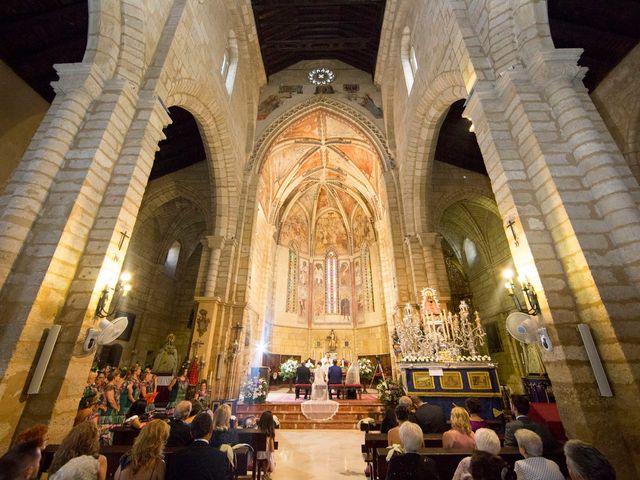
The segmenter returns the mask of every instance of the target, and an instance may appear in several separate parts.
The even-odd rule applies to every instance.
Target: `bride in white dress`
[[[324,400],[328,400],[328,389],[326,373],[324,366],[318,363],[314,371],[314,381],[312,385],[311,398],[312,401]]]

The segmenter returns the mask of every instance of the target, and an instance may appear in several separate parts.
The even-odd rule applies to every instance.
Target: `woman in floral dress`
[[[173,408],[178,403],[186,398],[186,395],[189,384],[189,381],[187,375],[187,368],[182,368],[180,375],[173,378],[168,387],[170,392],[169,403],[167,404],[167,408]]]
[[[155,406],[149,395],[156,393],[157,389],[156,380],[154,375],[150,371],[146,371],[144,375],[143,380],[140,384],[140,398],[144,398],[148,402],[146,411],[148,412],[154,410]]]
[[[141,368],[138,365],[128,372],[122,385],[122,390],[120,394],[120,409],[119,414],[125,417],[130,407],[139,397],[139,387],[140,381],[139,376],[141,372]]]

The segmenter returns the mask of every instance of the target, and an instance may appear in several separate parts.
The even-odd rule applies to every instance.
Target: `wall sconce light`
[[[526,277],[518,277],[518,285],[514,281],[514,272],[509,269],[505,269],[502,274],[504,279],[506,280],[505,287],[509,295],[512,299],[517,310],[528,315],[538,315],[540,312],[540,308],[534,287]],[[522,294],[523,300],[520,300],[520,294]]]
[[[96,309],[95,316],[101,318],[106,318],[110,316],[115,312],[118,302],[122,297],[126,297],[132,286],[130,282],[132,277],[130,273],[124,271],[121,275],[119,280],[113,288],[106,285],[102,291]],[[110,296],[113,297],[108,309],[107,306]]]
[[[240,344],[239,340],[240,334],[243,328],[243,327],[240,323],[236,323],[232,328],[234,332],[234,340],[230,348],[229,353],[233,356],[237,355],[239,353],[240,349]]]

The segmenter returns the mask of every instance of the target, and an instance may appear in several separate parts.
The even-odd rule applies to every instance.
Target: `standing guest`
[[[400,428],[404,422],[409,421],[409,410],[406,405],[397,405],[395,408],[395,416],[398,422],[398,426],[394,427],[387,432],[387,441],[389,446],[395,444],[400,444]]]
[[[310,376],[311,378],[311,373],[310,369],[307,364],[301,364],[296,368],[295,385],[302,384],[307,385],[311,383]],[[301,387],[295,386],[295,398],[298,399],[299,397]],[[304,400],[308,399],[309,395],[309,388],[303,387],[305,393],[304,396]]]
[[[414,415],[416,422],[422,429],[424,433],[444,433],[447,429],[446,423],[443,411],[441,407],[423,402],[419,397],[413,397],[412,400],[415,411]]]
[[[83,422],[73,428],[63,440],[54,455],[49,471],[49,480],[106,480],[107,462],[105,457],[99,454],[99,432],[96,424],[92,422]]]
[[[207,381],[208,380],[204,379],[200,381],[198,390],[195,393],[194,399],[200,402],[203,407],[209,408],[210,401]]]
[[[119,423],[116,418],[119,414],[120,407],[119,402],[119,390],[116,383],[116,379],[119,378],[120,374],[119,369],[107,375],[107,383],[104,388],[103,393],[106,408],[100,412],[99,424],[112,424]]]
[[[274,471],[275,467],[274,451],[275,449],[275,431],[276,425],[271,411],[267,410],[262,413],[262,414],[258,420],[256,428],[267,435],[267,440],[266,451],[262,452],[257,452],[256,459],[265,463],[264,472],[270,473]]]
[[[485,451],[475,451],[471,457],[470,466],[470,476],[462,478],[470,480],[515,480],[514,474],[507,463],[500,457]]]
[[[154,375],[149,371],[145,370],[142,381],[140,383],[140,398],[144,399],[148,402],[147,409],[149,412],[155,409],[154,401],[157,390],[156,379]]]
[[[423,433],[420,427],[414,423],[407,421],[400,427],[400,438],[402,446],[405,450],[405,454],[394,454],[388,463],[387,480],[439,480],[439,478],[434,461],[425,455],[421,455],[417,452],[424,446]]]
[[[470,417],[471,428],[474,433],[480,428],[488,428],[489,426],[487,422],[480,415],[482,406],[480,400],[476,398],[469,398],[465,401],[465,405]]]
[[[190,414],[192,406],[191,402],[187,401],[182,401],[176,405],[173,414],[173,419],[170,423],[170,433],[167,442],[167,447],[180,447],[189,445],[193,441],[190,425],[185,422],[185,420]]]
[[[519,395],[513,395],[511,398],[511,412],[516,419],[506,424],[505,429],[504,446],[517,446],[517,442],[515,438],[515,433],[518,429],[523,428],[533,431],[539,435],[542,439],[544,448],[547,452],[552,451],[558,448],[558,443],[552,435],[547,427],[529,419],[528,414],[530,407],[529,401],[525,396]]]
[[[29,480],[36,479],[39,469],[41,458],[41,450],[38,439],[32,439],[17,444],[3,455],[0,459],[0,480]]]
[[[232,412],[231,408],[229,404],[221,404],[216,410],[213,416],[213,435],[211,441],[211,445],[216,448],[218,448],[223,444],[233,445],[238,443],[237,429],[231,428],[230,423]]]
[[[173,454],[168,461],[166,480],[232,480],[232,469],[226,455],[210,445],[209,441],[213,431],[213,422],[209,414],[202,411],[194,420],[191,427],[194,440],[189,446]]]
[[[451,429],[447,431],[443,434],[442,441],[444,449],[472,449],[476,448],[475,436],[471,429],[469,415],[465,409],[461,407],[454,407],[451,412],[450,419]]]
[[[189,382],[187,375],[188,371],[187,368],[182,368],[179,375],[173,378],[168,387],[169,392],[170,390],[169,402],[167,405],[167,409],[172,408],[178,403],[185,400],[187,391],[188,390]]]
[[[136,438],[130,452],[121,458],[119,466],[114,476],[114,480],[164,480],[166,467],[163,457],[165,445],[169,436],[169,427],[163,420],[153,420],[144,428]]]
[[[515,437],[517,441],[519,450],[524,459],[515,462],[515,471],[518,480],[566,480],[556,463],[546,458],[542,457],[543,449],[543,442],[539,435],[532,431],[522,427],[515,432]]]
[[[476,452],[485,452],[491,455],[495,456],[499,455],[501,448],[500,441],[495,431],[487,428],[480,428],[475,432]],[[470,456],[462,459],[459,463],[453,476],[452,480],[472,480],[471,469],[471,463],[472,457]]]
[[[616,474],[613,467],[602,453],[590,444],[577,440],[568,440],[564,446],[564,451],[570,480],[616,480]]]

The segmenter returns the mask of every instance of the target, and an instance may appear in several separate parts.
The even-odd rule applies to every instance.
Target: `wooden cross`
[[[510,219],[506,226],[506,228],[508,228],[510,229],[513,236],[514,242],[516,247],[520,246],[519,245],[519,242],[516,234],[514,229],[515,221],[511,219]]]
[[[118,246],[118,250],[121,250],[124,242],[126,238],[130,238],[131,237],[127,234],[128,232],[126,231],[122,231],[120,232],[121,236]]]

